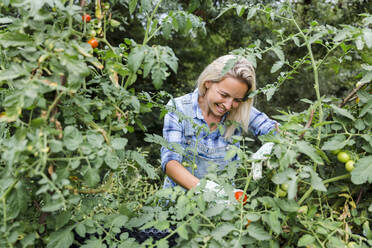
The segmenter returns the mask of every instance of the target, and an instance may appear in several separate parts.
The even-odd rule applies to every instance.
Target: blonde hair
[[[206,88],[205,83],[209,81],[213,83],[218,83],[224,79],[230,77],[238,80],[248,85],[248,93],[255,90],[256,88],[255,72],[252,64],[242,57],[234,55],[225,55],[216,59],[210,64],[206,67],[197,80],[197,85],[198,91],[200,96],[204,96],[206,92]],[[238,108],[231,110],[228,114],[226,120],[231,120],[231,121],[239,123],[244,131],[247,132],[248,130],[249,120],[251,108],[253,104],[253,98],[249,98],[239,104]],[[235,125],[231,125],[227,127],[225,134],[224,133],[225,138],[230,138],[234,134],[236,127]],[[222,75],[223,70],[225,66],[229,66],[229,63],[232,63],[235,62],[227,72]]]

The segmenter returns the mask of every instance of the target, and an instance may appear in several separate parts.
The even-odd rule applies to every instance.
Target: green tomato
[[[287,192],[288,190],[288,184],[286,183],[282,184],[281,183],[281,188],[282,190]]]
[[[350,160],[350,156],[345,152],[340,152],[337,154],[337,157],[338,161],[339,161],[343,163],[345,163]]]
[[[357,246],[358,245],[354,242],[350,242],[347,244],[347,248],[356,248]]]
[[[332,154],[336,155],[342,150],[338,149],[336,150],[332,150],[332,152],[331,150]]]
[[[351,172],[354,168],[354,164],[356,163],[352,160],[350,160],[346,162],[345,165],[345,169],[349,172]]]
[[[308,210],[308,206],[306,205],[304,205],[300,207],[297,211],[299,213],[303,214],[307,214]]]
[[[276,191],[276,195],[279,197],[285,197],[287,194],[287,192],[278,187],[277,187]]]

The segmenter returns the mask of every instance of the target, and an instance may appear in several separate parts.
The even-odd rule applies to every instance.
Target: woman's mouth
[[[225,108],[221,105],[216,103],[216,108],[219,113],[224,114],[226,112]]]

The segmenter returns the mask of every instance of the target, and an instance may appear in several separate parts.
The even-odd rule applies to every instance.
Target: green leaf
[[[64,135],[63,142],[65,146],[68,150],[73,151],[77,149],[83,141],[83,137],[76,127],[72,126],[67,126],[64,130]]]
[[[167,69],[166,67],[158,63],[159,64],[154,65],[151,71],[152,74],[150,75],[153,77],[151,77],[153,81],[153,85],[154,85],[156,89],[160,89],[163,83],[163,82],[166,78],[168,74]]]
[[[363,117],[365,114],[369,112],[370,114],[372,111],[372,99],[369,99],[367,103],[365,104],[360,112],[359,117]]]
[[[130,14],[134,14],[133,13],[136,7],[138,0],[130,0],[129,5],[129,10]]]
[[[74,236],[71,230],[74,227],[70,226],[52,233],[50,236],[49,240],[46,247],[49,248],[69,248],[72,244],[74,240]]]
[[[292,200],[282,199],[278,198],[274,198],[274,201],[280,208],[281,209],[286,212],[296,212],[298,209],[298,205],[296,201]]]
[[[16,32],[8,32],[0,34],[0,45],[4,47],[4,48],[20,46],[31,46],[33,45],[32,40],[27,34],[24,34]]]
[[[366,44],[368,48],[371,48],[372,46],[372,30],[368,28],[365,28],[363,31],[363,37]]]
[[[217,204],[215,205],[214,205],[210,208],[206,210],[204,214],[205,214],[206,217],[211,217],[221,214],[222,212],[225,208],[226,207],[222,204]]]
[[[270,213],[263,216],[263,221],[269,225],[272,230],[273,231],[277,234],[280,234],[282,231],[281,224],[279,220],[279,215],[277,211],[273,212],[270,212]]]
[[[133,48],[130,53],[128,57],[128,68],[134,73],[136,73],[142,63],[143,59],[144,59],[145,55],[146,48],[143,46],[138,46],[134,48]]]
[[[72,214],[70,211],[63,211],[59,213],[56,218],[56,227],[54,227],[58,230],[59,229],[68,223],[71,218]]]
[[[233,57],[226,62],[221,72],[221,76],[225,75],[226,73],[232,69],[238,60],[240,58],[237,56],[235,56]]]
[[[107,166],[108,166],[112,169],[115,170],[119,167],[120,161],[120,160],[117,155],[113,152],[107,152],[104,160]]]
[[[230,147],[230,148],[226,153],[224,159],[225,160],[230,160],[237,154],[237,150],[235,149],[233,148],[235,147]]]
[[[54,140],[49,140],[49,145],[51,149],[51,153],[52,152],[56,153],[62,151],[63,147],[63,143],[61,141],[57,140],[52,139]]]
[[[354,121],[356,119],[345,109],[340,108],[334,105],[331,105],[332,109],[334,110],[336,114],[341,115],[350,119]]]
[[[112,221],[112,226],[119,227],[123,227],[126,222],[128,221],[128,217],[124,215],[118,215],[116,216],[115,217],[113,223]]]
[[[98,248],[105,248],[107,247],[103,242],[101,239],[98,239],[94,237],[93,238],[86,240],[84,245],[80,246],[80,248],[93,248],[91,247]]]
[[[2,70],[0,72],[0,82],[4,80],[11,80],[28,74],[27,70],[20,65],[18,64],[11,64],[11,65],[8,69]]]
[[[241,5],[237,5],[236,7],[235,5],[236,11],[238,16],[240,17],[244,14],[246,7],[247,6]]]
[[[254,17],[255,13],[256,15],[257,9],[258,8],[253,7],[251,8],[250,8],[246,19],[247,21]]]
[[[306,234],[302,236],[298,241],[298,245],[299,247],[302,246],[306,246],[311,244],[314,243],[315,239],[314,237],[308,234]]]
[[[231,232],[231,231],[236,230],[236,229],[233,224],[229,223],[224,223],[218,226],[212,231],[211,235],[212,235],[214,239],[218,240],[222,240],[224,236],[225,236]]]
[[[77,224],[75,228],[76,233],[81,237],[85,237],[86,233],[86,228],[84,224],[84,223],[81,222]]]
[[[180,237],[186,240],[188,240],[188,232],[186,228],[186,225],[181,224],[178,228],[177,226],[177,230],[176,228],[178,235],[179,233]]]
[[[353,171],[351,173],[351,181],[355,184],[359,185],[367,182],[372,183],[372,165],[371,160],[372,162],[372,156],[367,156],[365,157],[360,159],[355,163],[355,167]]]
[[[84,181],[89,187],[93,187],[97,185],[100,181],[100,177],[98,169],[89,167],[84,177]]]
[[[124,149],[124,148],[126,145],[128,141],[126,138],[114,138],[111,142],[112,147],[116,150],[120,150]]]
[[[144,169],[148,176],[152,179],[158,178],[157,177],[157,175],[154,169],[151,165],[147,163],[144,157],[139,153],[135,151],[131,151],[129,154],[130,157],[139,164],[142,169]]]
[[[300,152],[305,154],[310,157],[313,161],[321,165],[325,164],[324,163],[321,157],[317,152],[317,151],[312,145],[305,141],[298,141],[296,144],[298,149]]]
[[[86,137],[87,137],[87,139],[89,143],[92,147],[98,148],[102,147],[102,145],[104,141],[104,139],[102,135],[91,131],[89,131]]]
[[[329,140],[324,143],[321,149],[324,150],[333,150],[342,149],[347,143],[346,138],[343,134],[339,134],[337,135],[336,135]]]
[[[166,47],[165,49],[165,53],[162,53],[162,54],[161,58],[163,62],[164,62],[172,69],[174,73],[177,73],[178,65],[178,59],[173,52],[169,47]]]
[[[266,240],[270,240],[271,239],[271,235],[267,232],[264,230],[262,226],[255,223],[251,223],[248,227],[247,230],[250,236],[258,240],[262,241]]]
[[[42,211],[47,212],[53,212],[58,210],[62,208],[63,207],[63,203],[60,201],[54,201],[42,207]]]
[[[285,57],[285,56],[282,49],[280,48],[282,47],[277,46],[279,47],[275,47],[272,49],[274,52],[278,57],[280,61],[284,63]]]
[[[311,186],[315,189],[321,191],[326,192],[327,190],[317,172],[314,171],[311,167],[307,166],[308,167],[304,167],[304,171],[306,171],[310,173],[311,175]]]
[[[282,61],[278,61],[276,62],[275,62],[270,71],[272,73],[274,73],[280,69],[284,64],[284,62]]]

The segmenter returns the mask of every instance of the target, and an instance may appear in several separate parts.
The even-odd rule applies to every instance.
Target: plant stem
[[[152,34],[149,38],[149,34],[151,23],[154,17],[155,13],[156,13],[159,6],[162,1],[163,0],[159,0],[153,11],[151,15],[147,20],[147,23],[145,35],[143,43],[143,45],[146,45],[148,42],[152,37]]]
[[[339,176],[324,180],[323,183],[323,184],[327,184],[333,182],[335,182],[341,180],[346,179],[350,177],[350,173]],[[311,185],[310,187],[301,198],[298,202],[299,205],[301,205],[309,196],[312,192],[314,188]]]
[[[319,82],[318,67],[314,58],[313,52],[312,51],[311,44],[308,39],[307,35],[305,35],[294,18],[292,16],[292,20],[295,25],[301,34],[305,42],[310,58],[313,70],[314,78],[314,87],[316,94],[317,99],[319,103],[318,107],[319,109],[319,117],[318,122],[322,122],[323,120],[323,111],[322,106],[320,102],[321,100]],[[317,142],[317,146],[319,146],[321,139],[322,126],[319,126],[318,131]]]

